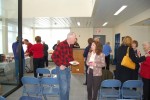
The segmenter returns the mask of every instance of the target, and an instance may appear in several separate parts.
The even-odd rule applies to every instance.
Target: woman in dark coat
[[[138,63],[144,61],[145,61],[145,56],[142,56],[139,58],[136,57],[133,49],[131,46],[132,42],[132,38],[130,36],[126,36],[123,40],[123,41],[122,45],[118,48],[116,58],[117,64],[116,62],[116,67],[115,78],[121,81],[122,83],[128,80],[133,80],[133,77],[132,77],[135,70],[131,69],[121,65],[122,60],[125,55],[126,55],[127,49],[129,46],[129,56],[132,60],[134,63]]]
[[[132,43],[132,47],[134,51],[135,56],[138,58],[142,55],[141,54],[137,47],[138,47],[138,42],[135,40],[133,40]],[[140,64],[138,63],[136,63],[136,68],[134,72],[133,73],[133,78],[134,80],[138,80],[139,72]]]

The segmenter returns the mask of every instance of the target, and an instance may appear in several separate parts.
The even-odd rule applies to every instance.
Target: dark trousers
[[[97,100],[97,96],[99,88],[100,88],[101,78],[100,76],[93,76],[93,71],[94,70],[90,69],[89,74],[87,76],[87,88],[88,96],[88,100]]]
[[[86,77],[85,84],[87,84],[87,71],[88,67],[85,61],[85,66],[86,70],[85,71]]]
[[[34,71],[34,77],[37,77],[36,69],[39,68],[44,68],[43,58],[33,58]],[[42,76],[42,74],[39,75]]]
[[[143,97],[144,99],[142,100],[150,100],[150,79],[148,79],[142,78],[143,82]]]
[[[47,68],[48,66],[48,55],[47,55],[45,56],[44,57],[44,65],[45,67],[45,63]]]
[[[110,60],[110,55],[106,56],[105,56],[106,68],[108,70],[109,70]]]

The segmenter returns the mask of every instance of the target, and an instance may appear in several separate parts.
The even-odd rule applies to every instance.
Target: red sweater
[[[141,68],[140,73],[141,77],[148,79],[150,79],[150,57],[146,57],[146,60],[145,61],[141,63]],[[150,54],[150,50],[148,53]]]
[[[35,44],[31,47],[29,51],[33,53],[33,58],[43,58],[44,55],[43,50],[44,49],[43,44],[39,43]]]
[[[29,56],[33,56],[32,52],[29,52],[30,48],[33,46],[31,45],[33,44],[29,43],[28,42],[27,47],[26,53],[29,53]]]

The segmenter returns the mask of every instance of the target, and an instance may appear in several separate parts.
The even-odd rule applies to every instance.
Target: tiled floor
[[[85,80],[85,76],[80,74],[72,74],[71,81],[71,85],[70,96],[70,100],[87,100],[87,92],[85,84],[84,86],[83,84]],[[22,94],[22,88],[19,89],[15,92],[11,94],[11,95],[6,98],[8,100],[19,100],[19,99]],[[58,97],[51,97],[47,100],[59,100]],[[115,69],[114,68],[114,66],[111,66],[111,70]],[[33,75],[31,74],[30,74],[31,76]]]

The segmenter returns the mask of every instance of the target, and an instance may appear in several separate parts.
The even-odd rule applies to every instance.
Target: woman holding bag
[[[131,60],[135,63],[137,63],[145,61],[145,56],[147,56],[147,55],[139,57],[139,58],[136,57],[133,49],[131,46],[132,44],[132,38],[130,36],[126,36],[126,38],[125,36],[120,47],[118,48],[116,58],[117,64],[116,62],[116,67],[115,78],[121,81],[122,83],[128,80],[133,80],[133,77],[132,77],[136,68],[135,69],[131,69],[122,65],[121,64],[123,57],[126,55],[128,47],[129,47],[129,56]]]

